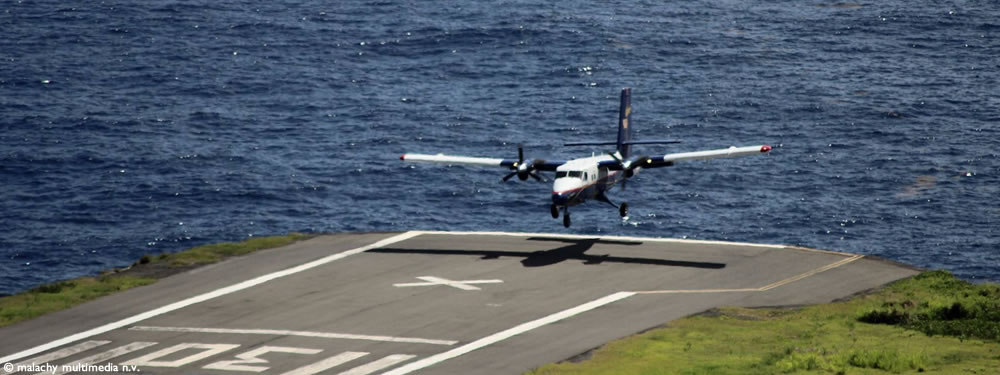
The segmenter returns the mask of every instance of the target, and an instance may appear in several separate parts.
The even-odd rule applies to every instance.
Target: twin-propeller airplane
[[[565,228],[571,225],[569,208],[589,200],[596,200],[607,203],[619,209],[620,216],[627,217],[628,204],[615,205],[605,194],[618,184],[625,190],[627,179],[634,176],[642,169],[668,167],[679,161],[697,160],[765,154],[771,150],[770,146],[762,145],[659,155],[632,155],[630,146],[644,144],[671,144],[680,142],[671,140],[632,140],[629,119],[631,113],[630,88],[624,88],[621,94],[618,129],[618,138],[616,142],[588,142],[566,143],[565,146],[616,146],[616,152],[603,155],[567,160],[524,159],[523,147],[518,146],[518,159],[512,159],[416,154],[404,154],[399,158],[404,161],[503,167],[513,170],[501,180],[506,181],[515,175],[522,181],[530,177],[541,182],[545,180],[536,171],[555,171],[550,210],[553,218],[558,218],[561,209]]]

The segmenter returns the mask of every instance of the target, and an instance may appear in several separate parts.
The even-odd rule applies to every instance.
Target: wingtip
[[[761,151],[762,153],[766,153],[770,151],[771,151],[772,147],[768,145],[764,145],[761,147]]]
[[[401,160],[405,160],[405,158],[406,154],[402,154],[399,158]]]

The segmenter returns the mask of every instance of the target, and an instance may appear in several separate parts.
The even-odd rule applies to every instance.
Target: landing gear
[[[550,207],[550,211],[552,218],[558,218],[559,216],[559,212],[558,207],[554,204],[553,203]]]
[[[569,214],[568,210],[566,210],[563,215],[563,221],[564,227],[569,228],[571,224],[570,214]]]
[[[618,209],[621,217],[626,217],[628,213],[628,204],[625,202],[621,203],[621,205],[616,205],[611,201],[603,193],[599,193],[596,197],[597,200],[607,203],[612,206]]]

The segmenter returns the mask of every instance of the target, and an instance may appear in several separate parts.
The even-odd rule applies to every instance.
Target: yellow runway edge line
[[[828,270],[836,268],[864,257],[860,255],[854,255],[840,261],[821,267],[809,271],[762,287],[756,288],[732,289],[712,289],[690,290],[668,290],[646,291],[636,291],[635,294],[682,294],[705,293],[718,293],[741,292],[761,292],[770,290],[808,277]]]

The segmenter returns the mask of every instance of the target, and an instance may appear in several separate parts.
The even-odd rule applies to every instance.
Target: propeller
[[[617,161],[622,171],[624,171],[626,177],[622,182],[622,189],[625,190],[627,179],[634,176],[636,167],[638,168],[645,164],[649,163],[651,161],[650,157],[646,155],[636,156],[623,160],[618,152],[612,153],[607,153],[616,161]]]
[[[512,172],[503,177],[502,181],[505,182],[515,175],[522,181],[526,180],[529,176],[540,182],[547,181],[532,171],[537,171],[536,164],[544,163],[544,160],[536,159],[525,161],[524,156],[523,145],[518,144],[518,162],[513,165],[515,171]]]

